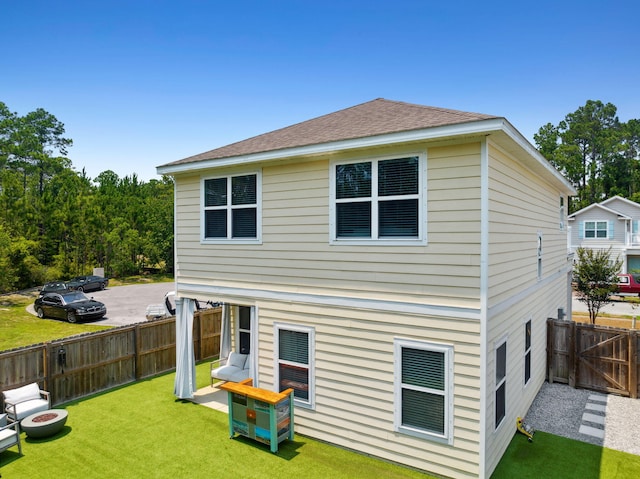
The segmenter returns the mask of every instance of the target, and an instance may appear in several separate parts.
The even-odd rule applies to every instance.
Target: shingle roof
[[[306,146],[345,140],[349,140],[387,134],[498,118],[495,116],[406,103],[379,98],[371,101],[270,132],[170,163],[164,166],[196,162],[198,161],[233,157],[290,148]]]

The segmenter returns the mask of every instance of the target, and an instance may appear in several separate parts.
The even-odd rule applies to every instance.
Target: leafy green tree
[[[10,254],[11,250],[11,240],[8,234],[0,223],[0,292],[5,291],[10,291],[16,282],[14,270],[12,266]]]
[[[611,302],[610,297],[618,290],[617,277],[623,262],[618,259],[611,261],[611,250],[599,250],[587,248],[577,248],[577,263],[574,268],[574,281],[579,300],[587,305],[591,324],[594,324],[601,308]]]
[[[581,208],[616,194],[629,196],[640,189],[640,184],[636,180],[638,176],[638,152],[634,145],[637,137],[634,137],[635,129],[619,121],[616,107],[612,104],[599,101],[588,100],[585,105],[570,113],[556,126],[549,123],[540,128],[534,139],[536,145],[543,155],[576,187],[578,194],[573,210]]]
[[[122,178],[112,171],[106,169],[93,181],[84,171],[76,172],[66,155],[73,142],[64,136],[64,125],[42,108],[22,116],[14,113],[0,101],[0,292],[36,285],[48,280],[65,279],[75,275],[90,273],[93,267],[104,267],[107,276],[140,274],[146,265],[170,271],[173,267],[173,182],[168,178],[142,183],[136,174]]]

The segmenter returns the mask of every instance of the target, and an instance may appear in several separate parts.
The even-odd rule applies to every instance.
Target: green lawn
[[[173,383],[175,375],[171,373],[61,406],[69,411],[69,418],[64,430],[52,438],[36,440],[23,437],[23,457],[13,448],[0,454],[0,473],[3,478],[48,478],[54,475],[66,478],[187,478],[191,479],[217,477],[260,478],[353,478],[428,479],[432,476],[296,435],[295,440],[282,442],[278,454],[272,454],[267,446],[243,438],[229,439],[226,414],[186,401],[177,400],[173,394]],[[538,432],[530,444],[523,435],[515,435],[493,478],[557,478],[604,479],[640,477],[640,457]],[[198,388],[208,385],[208,362],[197,366]]]
[[[228,415],[203,406],[176,399],[173,394],[174,374],[167,374],[63,406],[69,413],[67,424],[61,433],[51,438],[37,440],[23,439],[23,457],[13,448],[0,454],[0,473],[3,478],[39,478],[62,477],[66,479],[105,478],[231,478],[269,478],[302,477],[306,479],[321,478],[352,478],[429,479],[428,475],[296,435],[295,440],[282,442],[278,454],[272,454],[268,447],[242,438],[228,439]],[[197,366],[199,388],[207,385],[208,362]]]
[[[574,440],[568,439],[538,431],[534,436],[534,441],[530,444],[524,435],[515,435],[491,479],[509,479],[513,478],[522,479],[555,479],[623,479],[640,478],[640,456],[625,453]],[[630,429],[637,429],[636,425],[630,425]]]

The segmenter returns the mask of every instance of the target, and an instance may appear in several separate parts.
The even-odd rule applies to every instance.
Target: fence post
[[[638,397],[638,377],[637,373],[638,369],[638,351],[637,347],[638,341],[638,332],[635,330],[630,330],[628,335],[629,341],[629,389],[630,397],[637,399]]]
[[[134,369],[135,379],[139,380],[141,375],[140,372],[140,363],[141,341],[140,328],[139,324],[136,324],[133,329],[134,339]]]
[[[50,342],[45,342],[42,352],[43,356],[42,360],[43,360],[44,384],[44,390],[51,392],[51,374],[49,365],[49,361],[50,353],[49,355],[50,346]]]
[[[569,385],[574,388],[576,387],[578,374],[577,353],[578,341],[576,337],[578,333],[577,330],[576,323],[572,321],[569,324],[569,363],[570,367],[569,372]]]

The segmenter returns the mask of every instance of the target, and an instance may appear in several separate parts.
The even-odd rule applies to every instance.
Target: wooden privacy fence
[[[35,382],[51,393],[52,404],[59,404],[175,369],[176,363],[176,330],[175,317],[155,320],[94,333],[90,333],[27,347],[0,352],[0,390],[11,389]],[[217,357],[220,348],[221,308],[212,308],[195,312],[193,330],[194,353],[196,361]]]
[[[588,389],[638,398],[640,394],[638,379],[640,367],[638,353],[640,346],[640,335],[637,330],[631,330],[548,319],[547,324],[547,381],[567,383],[573,387]]]

